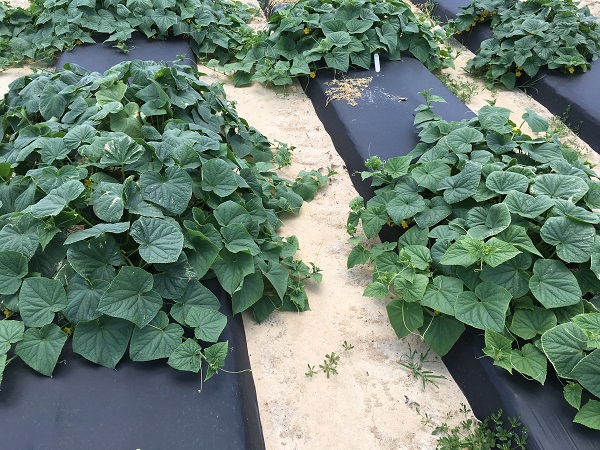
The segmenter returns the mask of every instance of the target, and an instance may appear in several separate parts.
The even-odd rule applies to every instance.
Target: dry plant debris
[[[349,105],[356,106],[357,104],[356,100],[362,97],[362,93],[369,85],[374,77],[356,78],[344,78],[340,79],[335,79],[325,84],[330,87],[325,93],[326,95],[326,106],[333,100],[346,100]]]

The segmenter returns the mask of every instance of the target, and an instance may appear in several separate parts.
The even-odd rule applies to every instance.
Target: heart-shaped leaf
[[[454,305],[456,318],[476,328],[483,329],[490,329],[499,333],[503,331],[505,324],[506,316],[506,312],[512,296],[506,289],[492,282],[482,282],[476,287],[474,292],[466,291],[459,294]]]

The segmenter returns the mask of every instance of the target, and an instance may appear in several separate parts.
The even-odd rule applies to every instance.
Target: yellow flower
[[[84,178],[83,183],[86,188],[90,188],[91,187],[93,183],[91,179],[85,179]]]
[[[569,67],[568,70],[570,74],[573,74],[575,70],[574,69],[573,67]]]
[[[516,73],[516,77],[520,77],[522,74],[523,73],[519,70],[517,70]]]
[[[316,73],[315,71],[311,71],[309,75],[310,75],[311,78],[315,78],[316,77]]]
[[[10,317],[12,314],[12,312],[5,307],[3,311],[3,313],[5,317],[6,318]]]
[[[78,45],[82,45],[83,42],[82,41],[78,39],[78,40],[75,41],[75,44]]]
[[[409,226],[406,220],[402,220],[401,223],[402,228],[405,229],[409,228]]]
[[[456,33],[457,35],[462,33],[461,32],[459,29],[457,32],[456,30]]]
[[[189,25],[191,23],[191,19],[187,18],[189,19],[186,19],[186,21]]]
[[[518,132],[520,131],[519,127],[515,126],[514,128],[513,126],[513,132],[517,133]]]
[[[63,327],[62,330],[69,336],[71,335],[73,330],[71,329],[73,328],[67,327]]]
[[[467,27],[465,31],[469,32],[470,31],[470,27]]]
[[[304,30],[304,34],[307,35],[309,34],[311,30],[309,29],[311,28],[305,27]]]

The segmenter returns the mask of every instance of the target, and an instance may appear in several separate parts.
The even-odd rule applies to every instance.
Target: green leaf
[[[503,134],[510,132],[511,127],[508,122],[511,112],[509,109],[486,105],[478,111],[478,119],[482,127],[489,129],[498,133]]]
[[[589,188],[585,181],[576,176],[553,174],[543,174],[538,176],[536,180],[529,190],[535,196],[544,195],[554,198],[558,198],[568,200],[574,203],[578,202],[587,192]]]
[[[64,242],[64,246],[87,239],[91,237],[97,237],[104,233],[119,234],[129,230],[130,226],[130,222],[120,222],[116,223],[100,223],[89,228],[70,234]]]
[[[493,237],[486,242],[483,258],[483,262],[492,267],[496,267],[512,259],[521,253],[516,247],[495,237]]]
[[[223,314],[216,310],[211,308],[206,308],[199,306],[191,306],[185,319],[187,325],[195,329],[195,338],[207,342],[216,342],[225,327],[227,323],[227,317]]]
[[[536,299],[546,308],[556,308],[577,304],[581,299],[582,293],[574,275],[561,261],[553,260],[540,259],[535,262],[533,270],[533,275],[529,282],[529,286]]]
[[[506,314],[512,296],[506,289],[494,283],[485,281],[481,283],[475,288],[475,292],[466,291],[459,294],[454,306],[455,310],[455,315],[457,319],[476,328],[483,329],[489,329],[501,333],[504,328],[506,318]]]
[[[180,325],[176,324],[170,323],[167,315],[164,311],[159,311],[155,318],[143,328],[135,328],[132,335],[129,351],[130,358],[134,361],[147,361],[170,357],[177,347],[181,344],[184,330]]]
[[[587,390],[597,397],[600,395],[600,349],[596,349],[579,361],[570,373],[568,377],[573,378],[581,384]]]
[[[168,360],[169,366],[182,371],[190,371],[196,373],[200,371],[202,360],[202,350],[199,344],[194,339],[187,339],[180,344],[170,356]]]
[[[362,296],[369,297],[373,297],[381,299],[385,299],[390,293],[388,287],[384,284],[376,281],[369,284],[365,289]]]
[[[394,279],[393,285],[396,292],[400,293],[402,295],[402,299],[406,302],[417,302],[422,299],[430,279],[426,275],[416,274],[410,281],[400,276]]]
[[[457,265],[465,267],[469,267],[479,260],[484,255],[484,245],[483,241],[468,236],[464,236],[459,240],[452,244],[446,251],[441,259],[440,263],[444,265]]]
[[[386,204],[386,209],[389,216],[395,224],[400,225],[402,221],[412,217],[425,209],[425,203],[422,197],[417,194],[403,194],[401,195],[397,195]]]
[[[532,241],[529,237],[525,228],[521,226],[515,225],[511,225],[506,229],[499,233],[496,237],[502,241],[507,242],[520,249],[536,255],[541,257],[541,254],[534,245]]]
[[[483,239],[498,234],[509,226],[511,222],[510,212],[507,206],[503,203],[499,203],[487,208],[483,223],[476,221],[477,225],[471,227],[467,232],[470,236],[476,239]],[[468,220],[470,225],[472,222],[471,217],[469,212]]]
[[[67,95],[62,93],[56,82],[48,82],[41,93],[40,98],[40,113],[46,121],[54,117],[58,119],[62,116],[69,101]]]
[[[241,289],[233,293],[232,298],[233,315],[239,313],[249,308],[259,300],[263,296],[264,290],[264,284],[261,272],[255,272],[255,273],[247,275],[244,279],[242,283]],[[287,289],[287,281],[285,287]],[[216,338],[215,340],[211,342],[216,342]],[[289,276],[289,273],[285,272]],[[276,275],[272,273],[271,275]]]
[[[422,270],[426,270],[429,266],[432,260],[429,248],[425,246],[421,245],[410,245],[404,247],[403,250],[406,255],[410,257],[410,265],[415,268]]]
[[[445,143],[450,150],[456,153],[470,153],[472,150],[472,144],[480,142],[484,140],[483,134],[478,130],[474,128],[466,126],[457,129],[450,132],[445,139]]]
[[[28,274],[28,260],[23,254],[12,251],[0,251],[0,294],[6,295],[16,293],[19,289],[21,285],[21,280]]]
[[[417,225],[422,228],[427,228],[435,225],[447,217],[452,213],[452,209],[443,198],[438,196],[431,199],[424,199],[425,206],[423,210],[414,215]]]
[[[445,276],[436,276],[427,287],[426,291],[421,301],[421,305],[429,307],[436,311],[453,316],[454,316],[454,308],[455,302],[459,294],[463,292],[463,284],[461,280],[457,278]]]
[[[127,85],[123,81],[119,81],[107,87],[104,87],[98,90],[95,95],[97,104],[100,107],[104,106],[112,102],[121,102],[127,90]]]
[[[121,133],[114,133],[115,137],[103,145],[103,151],[100,163],[110,166],[117,166],[121,167],[128,164],[132,164],[138,161],[144,153],[144,148],[138,144],[130,137]]]
[[[77,180],[71,180],[52,190],[47,196],[43,198],[31,207],[31,213],[33,217],[39,218],[58,215],[69,203],[77,198],[85,189],[84,185]]]
[[[574,263],[582,263],[588,261],[591,255],[594,239],[596,232],[595,227],[591,224],[582,223],[565,217],[550,217],[540,229],[540,235],[546,243],[556,246],[557,255],[565,262]]]
[[[529,285],[530,273],[528,270],[531,265],[531,258],[527,253],[522,253],[501,264],[493,266],[489,264],[485,265],[480,275],[481,281],[491,281],[503,287],[509,291],[514,298],[519,298],[525,296],[529,291]]]
[[[572,382],[568,382],[565,386],[563,390],[563,394],[566,401],[573,407],[579,410],[581,406],[582,391],[582,387],[580,384]]]
[[[56,324],[48,324],[40,328],[30,328],[25,332],[21,341],[16,344],[15,353],[30,367],[46,376],[51,377],[63,347],[67,339],[67,335]]]
[[[534,133],[539,133],[548,131],[549,126],[548,122],[542,117],[534,111],[526,107],[526,113],[523,114],[522,117],[526,122],[530,128]]]
[[[544,333],[541,338],[542,349],[556,370],[558,376],[569,378],[572,370],[586,355],[587,339],[585,335],[578,326],[570,322],[560,324]]]
[[[600,402],[593,400],[589,400],[578,412],[573,420],[575,422],[583,425],[589,428],[600,430]]]
[[[371,206],[367,207],[363,212],[362,210],[361,219],[362,227],[366,237],[371,238],[375,236],[380,232],[382,227],[387,223],[388,218],[388,214],[384,205],[378,205],[373,207]]]
[[[90,197],[90,202],[93,206],[93,210],[98,218],[106,222],[116,222],[121,219],[124,209],[123,188],[122,184],[115,183],[99,182],[96,185]]]
[[[34,278],[27,278],[23,281],[19,295],[19,308],[22,319],[26,326],[31,327],[41,327],[50,323],[53,321],[55,313],[60,311],[67,306],[67,297],[64,289],[61,283],[56,280],[40,277]]]
[[[515,369],[524,375],[534,379],[543,385],[545,382],[547,374],[547,360],[543,352],[532,344],[528,343],[523,346],[520,350],[513,350],[510,358],[510,362]]]
[[[403,248],[408,246],[415,245],[427,246],[429,242],[429,232],[427,228],[422,228],[418,226],[414,226],[406,230],[398,240],[398,247]]]
[[[78,354],[91,361],[102,366],[113,369],[123,356],[129,343],[133,331],[134,325],[128,321],[107,316],[101,316],[99,319],[87,322],[81,322],[76,327],[73,336],[73,351]]]
[[[593,347],[600,348],[598,344],[600,336],[600,313],[588,313],[584,314],[580,314],[575,316],[571,319],[586,335],[588,339],[588,346]]]
[[[145,172],[141,174],[140,179],[141,190],[143,199],[158,205],[171,213],[179,215],[183,213],[187,208],[192,195],[192,180],[189,174],[184,170],[174,166],[166,168],[164,176],[157,172]]]
[[[243,252],[235,253],[231,253],[226,249],[222,249],[219,255],[221,257],[213,262],[213,269],[219,281],[224,289],[231,295],[239,289],[244,278],[248,275],[254,273],[254,264],[252,256],[248,253]]]
[[[487,176],[485,184],[488,189],[500,194],[508,194],[513,191],[524,192],[528,189],[529,183],[529,179],[524,175],[515,172],[499,171],[494,171]]]
[[[113,131],[124,133],[134,138],[138,138],[142,137],[142,124],[140,116],[140,109],[138,104],[134,102],[130,102],[125,104],[122,110],[112,114],[110,114],[110,126]]]
[[[124,266],[115,277],[108,288],[103,295],[98,306],[98,311],[113,317],[124,319],[136,324],[139,328],[143,328],[152,320],[163,305],[163,301],[159,294],[152,290],[153,284],[153,279],[151,274],[138,267]]]
[[[512,356],[512,340],[497,332],[487,329],[485,331],[485,346],[483,350],[484,354],[493,358],[494,360],[494,365],[501,367],[512,373],[511,354]]]
[[[87,280],[112,280],[115,271],[114,266],[119,266],[123,263],[123,258],[118,244],[112,236],[107,234],[101,234],[101,235],[86,241],[80,241],[70,245],[67,251],[67,259],[73,269],[84,278]]]
[[[206,287],[197,280],[191,280],[188,284],[183,294],[180,298],[173,300],[176,301],[170,311],[170,315],[181,324],[185,326],[185,319],[189,311],[192,306],[200,306],[217,310],[220,308],[220,303],[216,296]]]
[[[226,248],[232,253],[247,252],[254,256],[258,255],[261,251],[260,249],[244,225],[240,223],[232,223],[221,228],[220,231],[223,237],[223,241]]]
[[[178,225],[174,220],[170,220],[158,218],[141,217],[131,224],[130,236],[140,245],[138,250],[141,257],[148,263],[172,263],[178,260],[183,248],[184,237]]]
[[[334,31],[336,32],[331,32],[326,35],[327,39],[335,46],[339,47],[343,47],[350,43],[351,39],[349,33],[345,31]]]
[[[10,348],[11,344],[16,343],[23,339],[24,327],[24,322],[20,320],[0,320],[0,353],[7,353]]]
[[[165,299],[173,299],[180,298],[183,294],[189,282],[197,277],[193,267],[189,263],[185,254],[182,252],[177,262],[166,264],[155,264],[154,269],[159,272],[153,275],[154,283],[153,288],[159,295]]]
[[[398,157],[393,157],[387,160],[383,169],[383,172],[393,178],[400,178],[408,173],[412,157],[408,156],[396,156]]]
[[[418,184],[434,192],[438,190],[439,183],[443,180],[449,177],[451,173],[451,169],[448,165],[441,161],[434,160],[423,163],[419,165],[412,170],[411,175]]]
[[[223,160],[217,158],[206,161],[201,167],[202,183],[202,189],[206,191],[213,192],[220,197],[227,197],[237,190],[238,187],[236,178],[231,166]]]
[[[99,280],[88,281],[76,273],[69,281],[67,285],[67,297],[68,303],[63,312],[68,320],[73,324],[90,321],[96,319],[102,315],[97,310],[100,300],[109,285],[109,281]]]
[[[567,200],[559,199],[554,199],[554,207],[552,210],[553,213],[557,213],[573,220],[590,224],[598,224],[600,221],[600,217],[596,213],[588,211],[587,209],[580,207]]]
[[[423,308],[417,303],[410,303],[397,298],[387,304],[386,308],[389,320],[396,334],[400,339],[408,335],[423,325]]]
[[[480,181],[482,168],[480,164],[468,161],[462,171],[456,175],[442,179],[438,184],[438,190],[444,190],[443,196],[445,201],[449,204],[457,203],[470,197],[476,192]]]
[[[464,325],[459,321],[451,317],[434,315],[422,326],[418,329],[423,338],[433,351],[440,356],[446,355],[458,340],[465,329]]]
[[[228,350],[228,341],[217,343],[209,347],[205,348],[204,352],[204,356],[208,364],[207,371],[206,375],[204,380],[206,381],[218,372],[219,368],[223,367],[224,365]]]

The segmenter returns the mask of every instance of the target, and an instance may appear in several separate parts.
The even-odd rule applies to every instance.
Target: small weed
[[[278,169],[292,165],[291,164],[291,159],[292,153],[296,147],[284,143],[276,140],[277,144],[276,150],[274,154],[274,159]]]
[[[308,370],[305,374],[306,377],[311,377],[311,378],[318,372],[314,370],[316,369],[315,368],[314,364],[312,367],[310,364],[307,364],[308,368]]]
[[[409,352],[403,356],[403,359],[399,360],[397,363],[411,371],[411,375],[416,379],[421,379],[423,389],[425,389],[427,384],[430,384],[435,387],[440,388],[434,380],[437,379],[446,379],[443,375],[434,374],[433,372],[423,369],[423,365],[427,360],[430,349],[428,349],[426,353],[420,353],[420,355],[417,359],[417,350],[412,350],[412,349],[409,343]]]
[[[447,88],[460,100],[464,103],[470,102],[474,96],[478,93],[478,86],[474,81],[470,81],[466,80],[462,77],[452,78],[449,74],[445,73],[441,73],[437,76]]]
[[[348,351],[354,348],[354,346],[346,341],[344,341],[343,344],[344,351]]]
[[[432,435],[439,436],[436,450],[479,450],[483,449],[514,450],[522,450],[526,448],[527,438],[527,428],[521,425],[519,418],[508,418],[508,425],[503,422],[501,410],[480,422],[469,417],[471,412],[463,403],[460,412],[463,418],[459,425],[451,427],[445,422],[434,428]],[[432,423],[428,416],[419,412],[423,418],[421,423],[428,424]],[[453,417],[449,414],[447,420]]]

